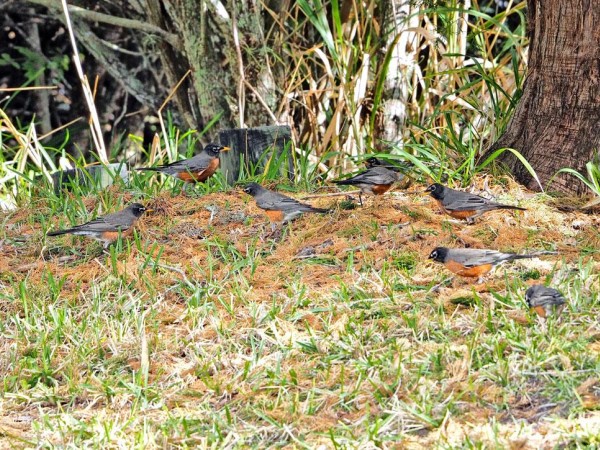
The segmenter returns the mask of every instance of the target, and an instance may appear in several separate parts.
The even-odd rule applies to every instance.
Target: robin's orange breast
[[[105,231],[101,233],[100,234],[101,239],[105,241],[116,241],[119,237],[119,235],[123,236],[123,237],[131,235],[133,231],[133,227],[129,227],[128,229],[120,231]]]
[[[380,185],[376,185],[372,186],[372,188],[373,194],[377,195],[381,195],[388,191],[390,189],[391,185],[392,184],[378,184]]]
[[[532,308],[540,317],[546,318],[547,312],[546,314],[546,310],[543,306],[539,305]]]
[[[450,260],[445,263],[446,268],[451,271],[461,276],[468,277],[476,277],[478,278],[490,272],[493,267],[493,264],[487,264],[471,267],[467,267],[455,261]]]
[[[452,217],[458,219],[467,219],[471,217],[476,215],[478,211],[474,210],[467,210],[455,211],[445,210],[446,213]]]
[[[450,216],[457,219],[467,219],[475,215],[479,212],[476,210],[460,210],[460,211],[448,209],[444,206],[443,202],[439,200],[436,200],[441,210]]]
[[[177,177],[181,180],[187,183],[204,182],[210,177],[218,170],[220,163],[219,158],[213,158],[210,162],[208,166],[200,171],[193,172],[189,171],[182,171],[177,174]]]
[[[283,211],[279,210],[265,210],[266,215],[268,216],[271,222],[282,222],[284,218],[284,214]]]

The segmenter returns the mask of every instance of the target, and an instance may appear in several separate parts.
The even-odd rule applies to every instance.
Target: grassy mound
[[[428,195],[397,193],[367,200],[364,208],[342,209],[340,198],[326,197],[306,200],[315,206],[338,206],[330,215],[307,215],[275,235],[251,198],[236,190],[193,198],[162,193],[146,204],[156,211],[140,220],[136,235],[101,254],[101,244],[79,237],[44,238],[47,230],[85,221],[99,203],[115,210],[132,198],[118,189],[60,204],[44,198],[3,217],[4,230],[0,243],[0,290],[1,370],[4,375],[0,430],[4,447],[66,445],[134,448],[173,447],[335,447],[465,447],[540,448],[559,444],[584,447],[599,445],[600,413],[600,335],[598,295],[598,218],[586,214],[557,211],[546,196],[529,194],[508,180],[491,189],[498,199],[529,208],[524,212],[492,211],[471,227],[440,215]],[[535,249],[556,249],[560,254],[501,266],[480,286],[456,277],[426,258],[436,245],[481,247],[518,252]],[[562,316],[542,324],[525,308],[524,293],[528,285],[546,282],[561,290],[570,301]]]

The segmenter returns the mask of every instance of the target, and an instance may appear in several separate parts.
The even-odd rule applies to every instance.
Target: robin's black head
[[[443,198],[444,194],[445,187],[442,185],[438,183],[434,183],[427,187],[428,188],[424,191],[431,194],[430,195],[434,198],[439,200]]]
[[[532,307],[531,302],[535,292],[535,289],[533,289],[537,286],[530,286],[532,287],[528,288],[525,294],[525,300],[528,307],[530,308]]]
[[[257,183],[252,182],[248,184],[244,187],[244,192],[250,195],[255,196],[263,189],[262,186]]]
[[[433,259],[435,261],[440,262],[444,262],[448,253],[448,248],[442,247],[437,247],[429,254],[429,259]]]
[[[132,212],[135,217],[139,217],[143,215],[145,211],[151,211],[146,208],[146,207],[139,203],[132,203],[134,204],[130,204],[127,208],[128,209]]]
[[[368,168],[370,168],[383,165],[381,161],[378,158],[374,157],[369,157],[365,162],[365,166]]]
[[[231,149],[228,147],[213,143],[209,143],[204,147],[204,151],[210,155],[214,157],[218,156],[220,152],[224,151],[228,151]]]
[[[535,297],[543,293],[548,289],[543,286],[544,285],[534,285],[530,287],[526,291],[525,295],[525,299],[527,304],[531,309],[532,305],[532,302]]]

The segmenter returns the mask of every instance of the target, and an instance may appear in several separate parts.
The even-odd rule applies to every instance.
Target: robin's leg
[[[195,184],[193,183],[184,182],[184,185],[182,191],[184,195],[189,197],[193,197],[194,192],[194,188]],[[191,188],[191,192],[190,190]]]
[[[272,239],[276,241],[280,240],[282,239],[285,228],[283,222],[281,223],[275,222],[271,222],[271,231],[270,233],[266,233],[265,237]]]
[[[103,240],[102,242],[103,244],[102,249],[99,253],[98,256],[105,255],[110,255],[109,247],[113,242],[114,241],[107,240]]]
[[[482,210],[478,211],[473,215],[467,218],[467,224],[471,225],[475,223],[476,219],[480,217],[484,212],[486,212],[485,210]]]

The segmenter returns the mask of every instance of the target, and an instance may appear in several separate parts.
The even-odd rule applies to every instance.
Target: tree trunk
[[[206,120],[211,120],[201,115],[198,103],[193,86],[193,78],[188,78],[174,93],[173,99],[178,109],[181,113],[188,127],[202,129],[206,124]],[[190,67],[188,61],[181,57],[182,50],[180,41],[178,48],[163,40],[158,43],[160,50],[159,54],[166,79],[167,84],[171,89],[177,85]],[[158,27],[167,30],[173,28],[178,29],[171,20],[163,8],[161,0],[146,0],[147,12],[149,22]]]
[[[232,91],[228,86],[235,86],[235,66],[231,65],[232,61],[223,52],[228,49],[227,38],[230,33],[230,17],[221,2],[204,0],[168,0],[160,3],[167,18],[161,19],[172,28],[174,33],[181,39],[181,51],[183,55],[171,55],[170,60],[180,59],[181,67],[189,67],[192,71],[193,92],[198,95],[199,114],[191,101],[189,111],[195,118],[195,124],[189,125],[202,128],[216,117],[220,117],[218,127],[234,127],[234,114],[231,107],[236,103],[231,99]],[[185,89],[180,94],[187,97],[189,91]]]
[[[545,188],[555,173],[562,168],[571,167],[581,172],[587,162],[592,159],[594,151],[600,147],[600,64],[600,7],[598,3],[579,0],[528,0],[528,17],[530,42],[528,72],[522,96],[506,132],[494,145],[492,150],[505,147],[516,149],[526,158],[535,170]],[[517,180],[532,189],[538,188],[537,184],[522,164],[507,152],[501,158],[512,170]],[[557,177],[551,186],[552,190],[573,193],[581,193],[585,187],[571,176],[565,175]]]
[[[261,2],[232,0],[146,0],[154,25],[169,29],[181,39],[181,54],[166,46],[168,52],[164,67],[179,67],[175,74],[169,76],[169,81],[173,86],[188,66],[192,71],[193,89],[180,89],[178,104],[184,106],[184,111],[190,111],[185,117],[189,125],[201,129],[213,119],[219,117],[216,128],[231,128],[237,126],[258,126],[274,122],[274,112],[280,97],[272,74],[269,52],[262,51],[261,46],[271,44],[278,28],[274,29],[267,35],[267,25],[273,23],[271,16],[267,15]],[[191,94],[197,95],[197,99],[187,100]],[[281,4],[275,2],[274,7],[281,8]],[[194,105],[195,100],[199,106]]]

